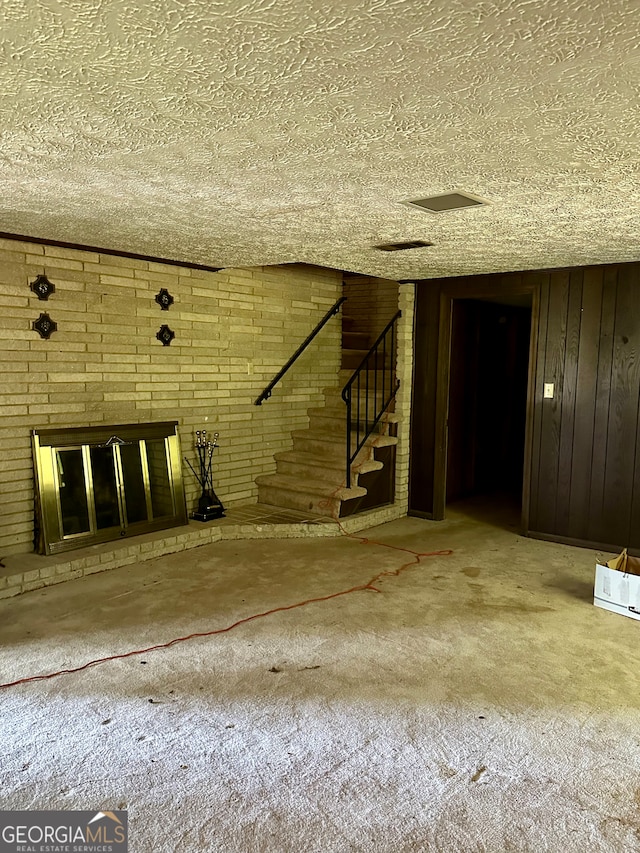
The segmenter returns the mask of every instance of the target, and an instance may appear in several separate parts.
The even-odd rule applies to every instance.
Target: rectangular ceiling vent
[[[389,252],[402,251],[410,249],[414,249],[433,246],[435,244],[425,241],[417,240],[419,241],[414,241],[380,244],[373,247],[376,249],[382,251]]]
[[[433,213],[438,213],[465,208],[485,205],[489,203],[485,200],[462,192],[453,192],[435,196],[403,202],[406,205],[423,209]]]

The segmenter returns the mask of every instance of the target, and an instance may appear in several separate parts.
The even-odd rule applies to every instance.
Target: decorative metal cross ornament
[[[39,300],[47,301],[51,294],[55,292],[55,285],[49,281],[45,274],[39,274],[33,282],[30,283],[30,288],[37,296]]]
[[[174,331],[169,328],[167,324],[163,324],[160,328],[155,337],[165,346],[169,346],[171,342],[175,337]]]
[[[162,310],[168,310],[170,306],[174,303],[174,299],[168,291],[168,290],[163,287],[155,297],[155,301],[159,304]]]
[[[57,325],[50,317],[47,313],[41,313],[37,320],[33,321],[32,325],[32,329],[38,332],[43,339],[49,339],[52,333],[57,330]]]

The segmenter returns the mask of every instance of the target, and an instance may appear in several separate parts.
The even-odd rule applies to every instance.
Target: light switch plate
[[[545,399],[552,399],[554,396],[554,383],[544,383],[544,390],[543,395]]]

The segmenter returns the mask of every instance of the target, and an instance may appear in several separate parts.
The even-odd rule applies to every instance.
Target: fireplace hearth
[[[50,428],[33,430],[32,436],[36,482],[36,517],[35,548],[38,553],[51,554],[187,523],[177,421],[122,425],[102,425],[94,427]]]

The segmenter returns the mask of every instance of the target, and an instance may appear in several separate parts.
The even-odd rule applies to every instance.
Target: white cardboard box
[[[620,555],[604,564],[596,563],[596,570],[594,592],[594,604],[599,607],[640,621],[640,558],[627,556],[626,548]]]

